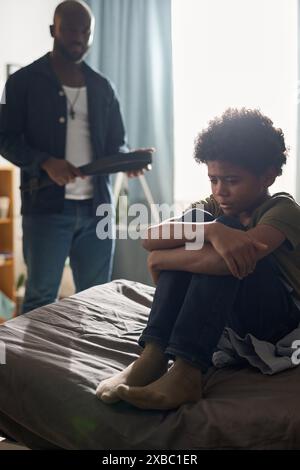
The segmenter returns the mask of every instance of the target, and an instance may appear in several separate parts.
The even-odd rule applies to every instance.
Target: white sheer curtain
[[[296,150],[297,94],[297,0],[184,0],[173,0],[173,38],[175,129],[175,200],[180,201],[187,201],[196,199],[210,193],[210,187],[206,173],[206,167],[197,165],[192,158],[194,138],[201,128],[206,126],[208,120],[222,113],[228,106],[258,108],[273,120],[275,125],[283,129],[290,152],[288,164],[284,168],[283,173],[270,189],[272,193],[280,190],[289,192],[296,196]]]

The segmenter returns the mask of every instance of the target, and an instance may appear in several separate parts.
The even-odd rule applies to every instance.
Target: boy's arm
[[[225,236],[229,234],[232,238],[232,246],[238,247],[243,245],[243,237],[247,235],[250,241],[248,253],[236,247],[237,253],[235,257],[232,253],[230,243],[225,241],[223,245],[228,247],[225,250],[218,247],[218,243],[205,243],[200,250],[186,250],[184,246],[174,249],[154,251],[150,253],[148,260],[148,265],[153,278],[157,279],[157,273],[162,270],[181,270],[196,273],[201,273],[219,275],[231,274],[241,279],[253,271],[258,260],[269,254],[281,245],[285,239],[285,235],[279,230],[271,226],[262,224],[246,232],[223,226],[225,228],[218,227]],[[213,242],[214,236],[210,235]],[[215,245],[219,249],[219,253],[216,249]],[[234,229],[234,233],[229,231]],[[251,245],[252,242],[257,245]],[[216,224],[220,226],[223,224]]]
[[[194,273],[199,273],[217,275],[227,275],[231,274],[224,260],[214,249],[210,243],[205,243],[201,250],[191,251],[181,247],[173,249],[153,251],[148,255],[148,268],[156,285],[160,271],[166,270],[183,271]]]
[[[275,250],[286,240],[286,235],[281,231],[279,229],[267,224],[259,224],[252,229],[251,229],[246,232],[251,239],[257,241],[266,245],[267,249],[262,251],[258,250],[256,253],[256,261],[257,261],[273,252]]]
[[[142,243],[143,247],[148,251],[170,249],[179,247],[196,240],[197,239],[203,239],[209,242],[208,237],[209,225],[216,223],[214,222],[192,223],[184,223],[178,220],[181,219],[169,219],[159,224],[151,226],[148,228]]]

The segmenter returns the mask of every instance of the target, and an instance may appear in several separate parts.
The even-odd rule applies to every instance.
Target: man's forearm
[[[0,132],[0,151],[3,157],[15,165],[21,168],[30,171],[31,168],[37,168],[45,161],[50,158],[50,155],[45,152],[38,151],[32,148],[25,143],[23,137],[20,135],[7,135]]]
[[[178,270],[197,273],[216,275],[229,275],[231,274],[224,260],[214,249],[210,243],[205,243],[201,249],[196,251],[195,250],[191,251],[187,250],[183,247],[172,249],[168,249],[153,251],[149,256],[148,263],[150,268],[157,271],[168,270]]]
[[[2,156],[15,165],[29,172],[35,173],[39,170],[42,163],[51,156],[46,153],[32,147],[27,143],[24,134],[26,127],[26,118],[27,86],[27,81],[19,78],[14,73],[8,80],[5,87],[5,99],[6,103],[0,105],[0,152]]]

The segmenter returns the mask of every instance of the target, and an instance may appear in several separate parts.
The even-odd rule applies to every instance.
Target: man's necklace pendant
[[[75,112],[73,108],[71,108],[70,111],[70,113],[69,113],[72,120],[76,119],[75,118],[76,113]]]

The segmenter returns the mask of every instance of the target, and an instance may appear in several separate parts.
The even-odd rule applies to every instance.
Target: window
[[[296,178],[296,148],[297,66],[297,0],[173,0],[173,35],[175,142],[175,201],[188,201],[195,200],[210,193],[210,186],[205,165],[197,165],[193,158],[193,145],[196,134],[207,125],[209,119],[221,114],[227,107],[257,107],[274,121],[275,126],[283,128],[287,144],[290,148],[289,162],[284,166],[283,173],[270,189],[271,193],[281,190],[295,194]]]

